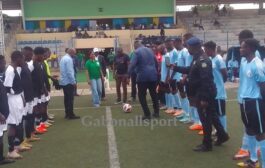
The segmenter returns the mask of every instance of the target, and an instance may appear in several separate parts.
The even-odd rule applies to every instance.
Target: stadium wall
[[[175,10],[174,5],[175,0],[107,0],[77,0],[73,1],[71,0],[67,1],[63,0],[23,0],[23,10],[25,25],[25,30],[34,30],[50,28],[62,28],[67,29],[71,25],[76,26],[85,27],[89,26],[90,20],[107,19],[111,19],[111,24],[115,28],[124,25],[133,23],[138,24],[143,24],[148,25],[153,23],[157,24],[173,24],[175,19],[174,20]]]
[[[44,33],[22,34],[16,34],[17,46],[17,50],[25,46],[30,46],[34,47],[39,46],[49,47],[52,51],[56,51],[62,54],[64,53],[65,48],[73,47],[80,48],[85,47],[87,42],[91,48],[96,47],[103,47],[112,44],[112,39],[101,38],[99,39],[75,39],[75,32],[71,32],[67,33]],[[113,37],[117,36],[120,44],[124,51],[128,53],[132,51],[132,43],[135,38],[140,34],[146,36],[153,35],[157,36],[161,33],[159,29],[154,29],[152,30],[115,30],[103,31],[107,36],[111,36]],[[184,34],[187,30],[179,28],[181,29],[166,29],[166,36],[173,36],[180,35]],[[97,31],[89,31],[89,36],[95,36]],[[101,44],[104,46],[99,46]],[[95,40],[97,41],[95,44]]]
[[[106,0],[66,0],[23,0],[24,11],[24,15],[26,20],[40,20],[73,19],[87,19],[110,18],[117,18],[140,17],[166,16],[173,17],[174,9],[173,4],[173,0]]]

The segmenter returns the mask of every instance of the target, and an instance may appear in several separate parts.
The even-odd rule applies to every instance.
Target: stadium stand
[[[180,13],[179,16],[190,31],[194,33],[198,37],[206,41],[215,40],[221,48],[226,49],[230,47],[238,44],[238,39],[237,34],[243,29],[248,29],[253,31],[256,38],[263,42],[265,35],[264,26],[265,28],[265,16],[257,14],[257,10],[238,10],[232,12],[229,17],[215,17],[209,13],[205,13],[205,14],[197,18],[193,17],[191,18],[187,12]],[[202,19],[202,23],[204,30],[200,30],[196,27],[193,27],[194,21]],[[213,23],[216,18],[221,25],[218,27],[214,26]]]

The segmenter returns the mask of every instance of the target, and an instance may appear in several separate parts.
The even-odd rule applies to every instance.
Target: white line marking
[[[107,128],[108,142],[109,152],[109,156],[110,168],[120,168],[120,165],[118,152],[117,147],[115,134],[114,129],[112,122],[112,116],[111,109],[108,105],[108,107],[106,107],[106,112]]]

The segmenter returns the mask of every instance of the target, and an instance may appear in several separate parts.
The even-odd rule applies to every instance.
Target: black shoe
[[[70,117],[67,115],[66,114],[64,118],[67,119]]]
[[[143,116],[142,119],[144,121],[148,121],[152,118],[149,116]]]
[[[212,147],[207,147],[206,145],[202,144],[200,145],[199,145],[194,148],[193,147],[193,151],[200,152],[207,152],[212,151]]]
[[[255,162],[250,159],[247,160],[243,162],[238,164],[239,165],[238,166],[242,166],[249,168],[254,168],[259,167],[259,162],[257,161]],[[243,164],[241,165],[240,165],[239,164]]]
[[[6,158],[2,158],[4,159],[0,161],[0,165],[10,164],[15,162],[16,161],[12,160]]]
[[[153,116],[153,118],[159,118],[160,116],[161,115],[155,113],[151,116]]]
[[[228,134],[226,134],[220,138],[217,138],[217,139],[214,144],[216,146],[220,146],[221,145],[225,142],[229,140],[229,138]]]
[[[71,116],[68,117],[69,120],[80,119],[80,117],[75,115]]]

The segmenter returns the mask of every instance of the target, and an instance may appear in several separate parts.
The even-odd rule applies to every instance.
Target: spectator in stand
[[[84,67],[84,53],[82,51],[78,51],[77,54],[77,66],[79,70],[82,70]]]
[[[220,28],[221,24],[216,18],[213,23],[213,24],[216,28]]]
[[[85,29],[84,35],[83,33],[82,38],[89,38],[89,35]]]
[[[160,32],[160,36],[163,37],[165,36],[165,31],[164,26],[161,26]]]
[[[55,51],[51,54],[50,58],[51,60],[51,67],[54,68],[55,68],[55,62],[56,64],[56,68],[60,67],[59,66],[58,56]]]
[[[225,17],[228,13],[226,6],[225,4],[222,9],[222,12]]]
[[[192,9],[192,15],[198,17],[199,15],[198,9],[197,6],[193,6],[195,7]]]
[[[204,30],[204,28],[202,24],[202,19],[200,17],[200,22],[198,27],[200,31],[201,30]]]
[[[214,12],[216,16],[220,16],[219,6],[217,5],[216,4]]]
[[[108,57],[109,67],[110,65],[111,70],[113,70],[113,66],[114,60],[115,55],[113,49],[111,49],[107,57]]]

